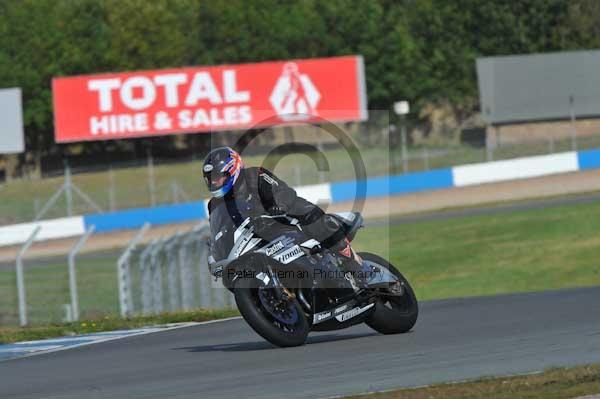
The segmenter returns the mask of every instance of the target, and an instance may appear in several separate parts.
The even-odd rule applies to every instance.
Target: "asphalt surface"
[[[130,338],[0,363],[0,398],[74,398],[275,398],[313,398],[469,379],[484,376],[528,373],[554,366],[567,366],[600,362],[600,287],[537,293],[436,301],[423,303],[419,320],[412,333],[389,336],[376,334],[364,325],[340,331],[311,334],[308,344],[302,347],[283,349],[273,347],[250,330],[243,320],[234,320]]]

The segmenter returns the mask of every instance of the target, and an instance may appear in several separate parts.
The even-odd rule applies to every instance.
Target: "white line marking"
[[[0,348],[0,353],[10,353],[29,352],[42,351],[46,351],[62,347],[59,345],[49,345],[47,346],[25,347],[19,347],[5,348],[7,349]]]
[[[22,356],[0,360],[0,362],[15,360],[50,353],[77,348],[90,345],[132,337],[173,330],[177,329],[209,324],[224,322],[234,320],[241,319],[241,316],[212,320],[201,322],[188,322],[184,323],[168,324],[160,326],[150,326],[142,331],[140,331],[129,334],[126,333],[133,330],[119,330],[125,335],[111,336],[103,336],[99,339],[94,340],[73,345],[62,346],[46,350],[37,351],[25,354]],[[25,341],[28,343],[42,343],[47,340],[41,340],[39,341]],[[35,347],[24,346],[21,350],[26,351]],[[17,342],[9,345],[21,344],[25,342]],[[94,339],[90,336],[86,336],[87,340]],[[65,341],[69,338],[67,337],[60,339]],[[75,336],[74,339],[80,338],[79,336]],[[56,341],[57,339],[47,341]]]

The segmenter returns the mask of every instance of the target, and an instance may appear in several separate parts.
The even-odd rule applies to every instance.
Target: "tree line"
[[[67,153],[75,148],[86,153],[106,151],[108,146],[118,147],[131,144],[132,139],[113,143],[90,143],[75,145],[54,144],[51,93],[51,77],[94,73],[286,59],[360,54],[365,58],[369,109],[389,109],[397,99],[408,99],[414,106],[413,118],[424,115],[418,111],[439,103],[450,104],[455,113],[467,116],[477,111],[477,87],[474,59],[485,56],[595,48],[600,47],[600,2],[593,0],[301,0],[295,1],[266,0],[3,0],[0,4],[0,87],[22,87],[27,154],[19,158],[19,163],[32,162],[38,164],[44,156]],[[153,139],[163,146],[173,145],[174,138]],[[133,140],[138,146],[145,141],[141,140]],[[191,136],[184,140],[199,140]]]

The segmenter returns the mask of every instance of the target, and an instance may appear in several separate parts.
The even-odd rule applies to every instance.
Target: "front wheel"
[[[293,298],[279,299],[273,287],[266,286],[259,280],[255,278],[243,278],[236,282],[234,292],[236,303],[241,314],[248,324],[262,337],[273,344],[282,347],[300,346],[304,344],[310,329],[308,321],[299,303]]]
[[[407,333],[416,323],[418,316],[418,302],[413,290],[408,281],[396,268],[384,259],[376,255],[369,253],[359,253],[365,262],[370,263],[372,267],[388,269],[397,279],[402,288],[402,295],[398,296],[387,296],[383,295],[378,298],[374,313],[364,322],[370,327],[378,332],[385,334]]]

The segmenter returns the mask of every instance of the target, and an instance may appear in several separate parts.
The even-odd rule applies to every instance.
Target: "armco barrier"
[[[84,218],[80,216],[72,217],[48,220],[29,223],[25,223],[0,227],[0,246],[7,246],[25,243],[37,227],[42,227],[39,233],[36,237],[35,241],[43,241],[52,239],[72,237],[81,235],[85,233]]]
[[[561,173],[572,172],[579,170],[577,153],[573,152],[555,154],[485,163],[465,165],[452,168],[454,186],[460,187],[464,186],[503,181],[535,177]]]
[[[364,192],[366,197],[385,196],[445,188],[449,188],[453,186],[452,169],[440,169],[424,172],[411,173],[403,175],[384,176],[367,179],[363,182],[353,181],[330,183],[332,203],[352,200]],[[364,188],[357,190],[357,184],[365,184]]]
[[[578,164],[579,170],[584,170],[591,169],[600,168],[600,149],[581,151],[577,153],[578,157]]]
[[[370,178],[365,181],[366,186],[364,192],[366,197],[396,195],[431,190],[519,179],[598,168],[600,168],[600,149],[575,152],[569,152],[508,160],[459,166],[449,169],[443,169],[399,175]],[[88,226],[95,225],[98,232],[107,232],[116,230],[137,228],[148,222],[154,225],[174,223],[206,218],[206,200],[184,204],[166,205],[150,208],[131,209],[109,213],[97,214],[0,227],[0,246],[23,243],[37,225],[41,225],[42,229],[36,241],[81,235]],[[357,181],[348,181],[305,186],[296,188],[299,195],[313,202],[329,202],[333,203],[353,200],[357,193]]]
[[[206,214],[203,201],[192,202],[192,203],[169,205],[164,205],[151,208],[141,208],[118,211],[106,213],[87,215],[83,216],[85,228],[94,225],[97,232],[107,232],[116,230],[131,229],[138,228],[147,223],[154,225],[176,223],[206,218]]]

